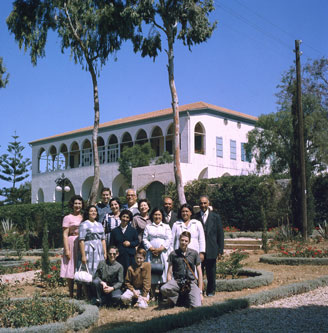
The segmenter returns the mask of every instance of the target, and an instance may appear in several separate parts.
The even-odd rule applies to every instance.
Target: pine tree
[[[6,75],[6,69],[3,65],[3,59],[4,58],[0,57],[0,88],[5,88],[8,83],[9,74]]]
[[[22,153],[25,147],[20,144],[22,143],[16,140],[20,137],[15,135],[13,136],[14,142],[9,142],[7,150],[9,152],[0,156],[0,179],[5,181],[11,183],[11,187],[4,187],[1,192],[4,197],[6,197],[5,203],[10,204],[14,204],[19,203],[22,196],[26,191],[23,186],[17,187],[17,183],[22,181],[29,177],[29,166],[32,164],[29,158],[24,159]]]

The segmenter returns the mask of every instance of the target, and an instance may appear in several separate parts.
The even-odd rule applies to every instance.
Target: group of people
[[[93,299],[98,305],[114,305],[121,302],[127,305],[132,303],[141,308],[147,307],[149,299],[156,296],[167,299],[168,305],[173,306],[180,300],[192,307],[200,306],[204,294],[210,297],[215,295],[216,261],[223,253],[224,237],[222,224],[219,215],[211,210],[208,197],[204,195],[199,198],[200,212],[194,215],[192,207],[187,204],[182,204],[177,214],[173,209],[173,200],[169,197],[164,197],[162,208],[156,207],[151,210],[150,202],[146,199],[137,200],[135,189],[126,190],[126,205],[122,205],[118,198],[111,198],[110,188],[102,188],[102,202],[84,209],[82,196],[74,195],[70,201],[72,212],[63,219],[63,238],[64,250],[60,277],[67,278],[70,296],[73,297],[74,287],[74,274],[76,270],[87,269],[93,277],[91,285],[82,284],[84,293],[89,299]],[[203,276],[206,272],[207,283],[206,292],[203,288]],[[77,284],[77,297],[81,297],[81,285]]]

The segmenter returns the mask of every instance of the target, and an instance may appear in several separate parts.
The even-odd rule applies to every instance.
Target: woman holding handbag
[[[172,233],[169,225],[163,222],[163,218],[164,214],[162,210],[158,208],[154,208],[150,215],[150,219],[152,223],[146,226],[144,232],[143,237],[143,241],[147,254],[146,261],[151,263],[152,270],[151,285],[152,297],[156,296],[155,295],[156,286],[160,286],[167,281],[167,277],[168,261],[167,263],[168,256],[171,251]]]
[[[106,250],[106,246],[104,229],[101,223],[97,222],[98,214],[97,209],[95,205],[90,205],[87,209],[85,213],[84,220],[80,225],[79,230],[79,243],[81,255],[79,266],[84,265],[87,269],[87,270],[92,276],[96,272],[99,262],[103,260],[107,257]],[[89,290],[89,288],[85,288],[84,290],[89,299],[91,295]]]
[[[63,220],[63,238],[64,252],[61,260],[61,264],[60,277],[68,279],[67,280],[69,292],[69,296],[73,299],[74,289],[74,273],[76,268],[78,256],[78,234],[79,226],[83,218],[82,213],[84,206],[83,198],[78,195],[74,195],[69,202],[69,207],[73,210],[72,214],[66,215]],[[80,298],[81,294],[81,285],[77,284],[77,298]]]

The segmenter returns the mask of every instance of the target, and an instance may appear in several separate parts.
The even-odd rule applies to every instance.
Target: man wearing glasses
[[[119,304],[122,293],[120,289],[124,281],[123,274],[123,266],[115,260],[119,254],[117,246],[110,246],[108,250],[108,255],[107,260],[100,262],[97,269],[92,282],[96,290],[97,298],[94,302],[96,305],[100,306],[104,305],[108,306],[113,305],[117,305]]]
[[[125,208],[131,211],[133,215],[133,216],[140,213],[138,209],[137,198],[136,192],[135,190],[130,188],[126,190],[126,194],[127,204],[124,208]]]

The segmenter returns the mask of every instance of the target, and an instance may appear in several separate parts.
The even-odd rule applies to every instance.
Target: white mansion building
[[[218,177],[225,175],[246,175],[255,172],[255,163],[248,161],[243,144],[247,141],[247,133],[254,128],[256,117],[202,102],[179,106],[181,145],[181,170],[184,183],[196,179]],[[61,201],[61,194],[55,191],[55,181],[63,172],[71,183],[71,190],[67,195],[80,194],[86,200],[90,194],[93,178],[93,163],[91,139],[92,135],[92,126],[29,142],[32,147],[32,203]],[[172,154],[173,144],[173,117],[171,108],[161,110],[107,122],[100,125],[98,136],[98,146],[100,162],[100,187],[111,187],[114,196],[122,196],[127,186],[125,179],[118,171],[118,159],[124,147],[142,144],[149,141],[157,156],[163,155],[164,150]],[[152,165],[133,169],[132,184],[136,190],[147,186],[147,193],[143,193],[152,199],[158,204],[158,199],[153,196],[158,196],[168,182],[174,181],[173,164]]]

